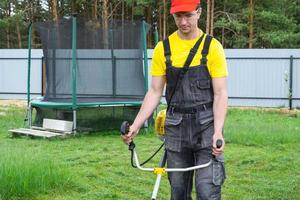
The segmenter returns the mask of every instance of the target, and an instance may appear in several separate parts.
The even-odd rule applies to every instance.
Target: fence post
[[[293,108],[293,55],[291,55],[290,58],[290,78],[289,93],[289,109],[292,110]]]
[[[41,59],[41,71],[42,73],[41,78],[42,76],[41,81],[41,96],[44,96],[45,94],[44,88],[45,84],[44,86],[44,79],[45,81],[44,77],[45,79],[44,75],[45,71],[44,70],[44,56],[42,56]]]
[[[31,77],[31,56],[32,40],[32,23],[31,21],[28,27],[28,64],[27,81],[27,107],[29,106],[30,98],[30,85],[31,79],[30,81]]]

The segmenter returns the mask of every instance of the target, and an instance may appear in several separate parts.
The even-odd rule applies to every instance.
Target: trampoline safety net
[[[126,21],[112,20],[104,22],[103,20],[87,20],[76,17],[74,23],[74,17],[69,19],[65,19],[55,22],[42,22],[37,24],[37,28],[42,44],[44,56],[44,75],[43,80],[45,91],[43,103],[70,105],[65,107],[41,107],[37,105],[32,106],[36,111],[36,118],[33,125],[39,125],[44,117],[68,120],[72,121],[72,107],[74,110],[74,100],[76,105],[78,129],[83,128],[98,130],[103,129],[118,128],[122,120],[127,120],[132,121],[141,106],[141,102],[146,92],[145,71],[143,57],[143,30],[145,35],[148,28],[144,29],[145,24],[140,21]]]

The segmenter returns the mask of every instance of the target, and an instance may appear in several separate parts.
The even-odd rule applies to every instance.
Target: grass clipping
[[[55,190],[63,190],[70,182],[70,174],[65,166],[40,151],[27,150],[21,149],[17,147],[5,147],[1,146],[0,151],[0,199],[10,199],[14,197],[16,198],[20,197],[25,198],[29,198],[34,195],[38,193],[44,193]]]

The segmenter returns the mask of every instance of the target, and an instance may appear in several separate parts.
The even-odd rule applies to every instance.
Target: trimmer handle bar
[[[156,200],[157,195],[160,182],[162,175],[167,172],[183,172],[195,170],[207,167],[212,164],[213,161],[211,160],[207,163],[191,167],[183,168],[164,168],[164,164],[161,164],[160,167],[152,168],[146,168],[141,166],[138,159],[138,156],[135,150],[135,145],[132,140],[129,145],[129,149],[132,153],[132,166],[133,164],[133,158],[137,168],[143,171],[145,171],[154,172],[157,176],[157,177],[152,194],[151,200]],[[128,134],[130,127],[130,125],[128,121],[124,121],[120,127],[120,131],[123,136]],[[217,148],[221,148],[223,144],[223,140],[219,139],[216,142],[216,146]],[[166,155],[166,151],[164,155],[165,156]]]

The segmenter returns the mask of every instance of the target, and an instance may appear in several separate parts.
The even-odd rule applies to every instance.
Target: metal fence
[[[234,57],[228,57],[227,61],[229,65],[229,94],[230,94],[229,98],[232,105],[244,105],[246,101],[248,106],[287,107],[292,108],[300,105],[297,101],[300,100],[299,95],[299,87],[297,87],[297,83],[299,75],[299,65],[295,69],[295,64],[300,58],[291,56],[289,57],[280,57],[276,58],[260,57],[261,58],[254,57],[250,58]],[[233,68],[238,65],[241,67],[237,69]]]
[[[236,106],[249,106],[272,107],[286,107],[293,108],[300,107],[300,53],[299,49],[237,49],[239,50],[231,49],[226,51],[229,74],[228,80],[229,98],[229,104]]]
[[[248,106],[271,107],[277,107],[300,108],[300,49],[225,49],[227,59],[229,74],[228,80],[229,102],[230,106]],[[27,81],[27,50],[23,49],[0,49],[0,99],[26,99]],[[42,58],[42,50],[38,49],[32,50],[31,89],[32,96],[36,97],[41,95],[43,88],[42,73],[43,75]],[[149,66],[151,66],[151,58],[153,50],[148,50],[149,60]],[[149,84],[152,78],[149,76]]]
[[[27,74],[28,58],[27,60],[28,53],[28,49],[0,49],[0,99],[26,99],[27,87]],[[31,91],[34,96],[40,96],[41,91],[42,87],[42,50],[38,49],[32,51],[32,62],[31,60],[32,65],[31,76],[33,78],[31,82]]]

